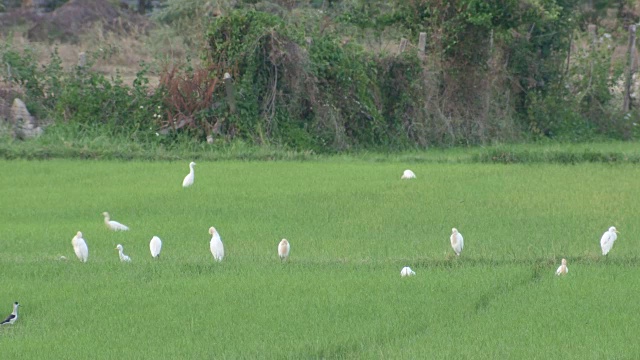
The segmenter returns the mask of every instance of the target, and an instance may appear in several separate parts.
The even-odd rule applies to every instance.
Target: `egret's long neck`
[[[107,214],[104,218],[105,225],[106,224],[108,224],[110,220],[110,218]]]
[[[190,165],[190,174],[193,174],[194,173],[194,169],[193,165]]]
[[[17,315],[18,311],[18,305],[15,305],[14,303],[14,308],[12,313],[13,315]]]

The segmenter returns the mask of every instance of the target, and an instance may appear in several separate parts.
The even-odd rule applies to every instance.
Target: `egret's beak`
[[[621,233],[620,232],[616,230],[615,232],[617,233]]]

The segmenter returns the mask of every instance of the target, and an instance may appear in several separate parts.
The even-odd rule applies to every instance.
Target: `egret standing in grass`
[[[416,275],[415,274],[415,272],[409,267],[404,267],[401,271],[401,277],[412,276]]]
[[[74,251],[76,255],[81,262],[87,262],[88,258],[88,247],[84,239],[83,240],[83,236],[82,232],[78,231],[76,235],[73,237],[72,241],[72,245],[74,249]]]
[[[452,228],[452,233],[450,237],[451,245],[453,249],[457,256],[459,256],[463,249],[464,244],[463,243],[463,237],[458,231],[456,228]]]
[[[411,170],[408,169],[404,171],[402,177],[401,175],[401,179],[415,179],[416,177],[415,173]]]
[[[214,227],[210,227],[209,232],[212,236],[210,243],[210,250],[215,260],[219,262],[223,260],[224,254],[224,247],[222,242],[220,236]]]
[[[617,234],[618,232],[615,227],[612,226],[602,235],[600,243],[601,245],[602,253],[603,255],[607,255],[612,248],[617,238]]]
[[[108,212],[103,212],[102,214],[104,217],[104,222],[108,229],[115,231],[128,231],[129,227],[118,222],[113,220],[110,220],[110,217]]]
[[[156,236],[153,236],[151,240],[149,245],[150,247],[150,251],[153,258],[159,258],[162,246],[162,242],[160,238]]]
[[[188,175],[186,175],[183,181],[182,186],[184,187],[188,187],[194,184],[194,166],[197,164],[194,162],[190,162],[189,167],[190,167],[190,171]]]
[[[18,302],[16,301],[13,305],[13,312],[9,315],[8,315],[6,319],[0,323],[0,325],[10,324],[14,324],[18,318],[18,307],[20,306]]]
[[[281,260],[287,260],[289,255],[290,249],[290,245],[287,239],[282,239],[278,246],[278,254]]]
[[[556,274],[557,275],[566,275],[568,272],[567,262],[564,258],[561,260],[561,264],[559,268],[557,269]]]
[[[116,246],[116,250],[118,250],[119,254],[120,261],[123,262],[131,262],[131,258],[123,253],[123,247],[120,243]]]

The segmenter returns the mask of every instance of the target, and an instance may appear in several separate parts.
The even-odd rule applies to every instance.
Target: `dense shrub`
[[[339,150],[355,147],[389,146],[394,147],[427,146],[430,142],[426,133],[422,105],[425,97],[424,78],[420,59],[415,54],[406,56],[376,55],[368,52],[359,44],[347,41],[332,32],[307,29],[304,17],[313,15],[301,13],[298,26],[287,24],[277,16],[251,10],[237,9],[212,23],[208,34],[210,47],[208,61],[222,71],[234,74],[238,99],[238,113],[228,115],[226,131],[258,141],[274,141],[296,147],[327,148]]]
[[[90,70],[90,65],[67,70],[61,66],[61,60],[56,51],[51,54],[48,64],[40,67],[30,50],[19,51],[7,44],[0,51],[1,58],[10,70],[7,80],[20,84],[25,90],[25,102],[31,113],[41,119],[50,119],[57,124],[74,124],[89,128],[98,127],[111,134],[127,135],[134,139],[147,138],[156,131],[157,121],[153,115],[161,104],[162,92],[155,92],[150,88],[147,76],[148,66],[142,63],[132,86],[126,85],[117,73],[112,79]]]
[[[637,109],[622,115],[619,104],[622,67],[614,59],[609,44],[585,39],[578,0],[506,0],[493,3],[474,0],[438,1],[419,0],[271,1],[244,0],[211,2],[203,0],[169,1],[155,18],[181,29],[190,44],[202,50],[200,62],[166,67],[160,74],[160,85],[153,90],[148,84],[147,67],[144,63],[132,85],[125,84],[119,75],[108,78],[92,71],[91,67],[64,69],[55,51],[43,67],[29,50],[17,51],[8,43],[0,48],[3,63],[12,71],[5,78],[25,89],[27,106],[37,117],[82,127],[99,127],[110,134],[166,144],[184,138],[221,143],[236,141],[318,151],[338,151],[361,148],[397,149],[480,144],[549,137],[572,140],[586,140],[599,137],[626,139],[638,137]],[[419,53],[415,47],[420,31],[427,34],[426,53]],[[403,53],[396,48],[400,37],[408,38],[410,44]]]

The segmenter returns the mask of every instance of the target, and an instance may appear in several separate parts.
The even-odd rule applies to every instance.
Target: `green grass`
[[[335,158],[312,162],[198,161],[194,187],[182,189],[180,183],[188,171],[188,162],[138,162],[60,160],[44,161],[0,161],[0,267],[1,271],[0,314],[8,313],[16,299],[23,305],[18,323],[0,329],[2,359],[72,358],[77,359],[150,358],[460,358],[465,359],[524,358],[635,358],[640,354],[637,291],[640,286],[640,251],[635,234],[639,233],[640,168],[631,164],[524,165],[420,163],[390,159],[380,161]],[[217,227],[225,246],[226,258],[215,264],[209,251],[208,227]],[[599,237],[612,224],[622,232],[607,259],[600,256]],[[88,264],[78,262],[69,243],[77,230],[83,231],[90,252]],[[447,238],[454,225],[466,237],[462,257],[454,257]],[[128,232],[108,232],[102,221],[103,210],[132,229]],[[276,246],[283,236],[291,241],[291,261],[283,264],[277,259]],[[154,234],[163,238],[162,258],[155,262],[149,255],[148,242]],[[563,256],[569,260],[569,275],[560,279],[553,274]],[[133,263],[120,263],[114,246],[121,242]],[[418,176],[417,180],[399,181],[403,169],[411,167]],[[398,273],[403,266],[411,266],[418,275],[402,279]]]
[[[311,150],[301,150],[275,144],[255,145],[241,140],[227,141],[220,139],[212,145],[183,134],[173,139],[155,135],[150,138],[135,134],[127,136],[106,133],[100,128],[88,129],[71,125],[49,127],[41,137],[26,142],[0,135],[0,159],[13,160],[18,159],[41,160],[55,159],[134,160],[189,161],[193,160],[220,161],[238,160],[247,161],[334,161],[338,159],[349,162],[401,162],[410,164],[437,163],[472,163],[531,164],[546,163],[569,164],[589,163],[640,164],[640,142],[606,141],[586,143],[567,143],[551,141],[540,141],[533,143],[511,144],[495,144],[483,146],[407,150],[371,149],[352,149],[344,153],[318,153]]]

